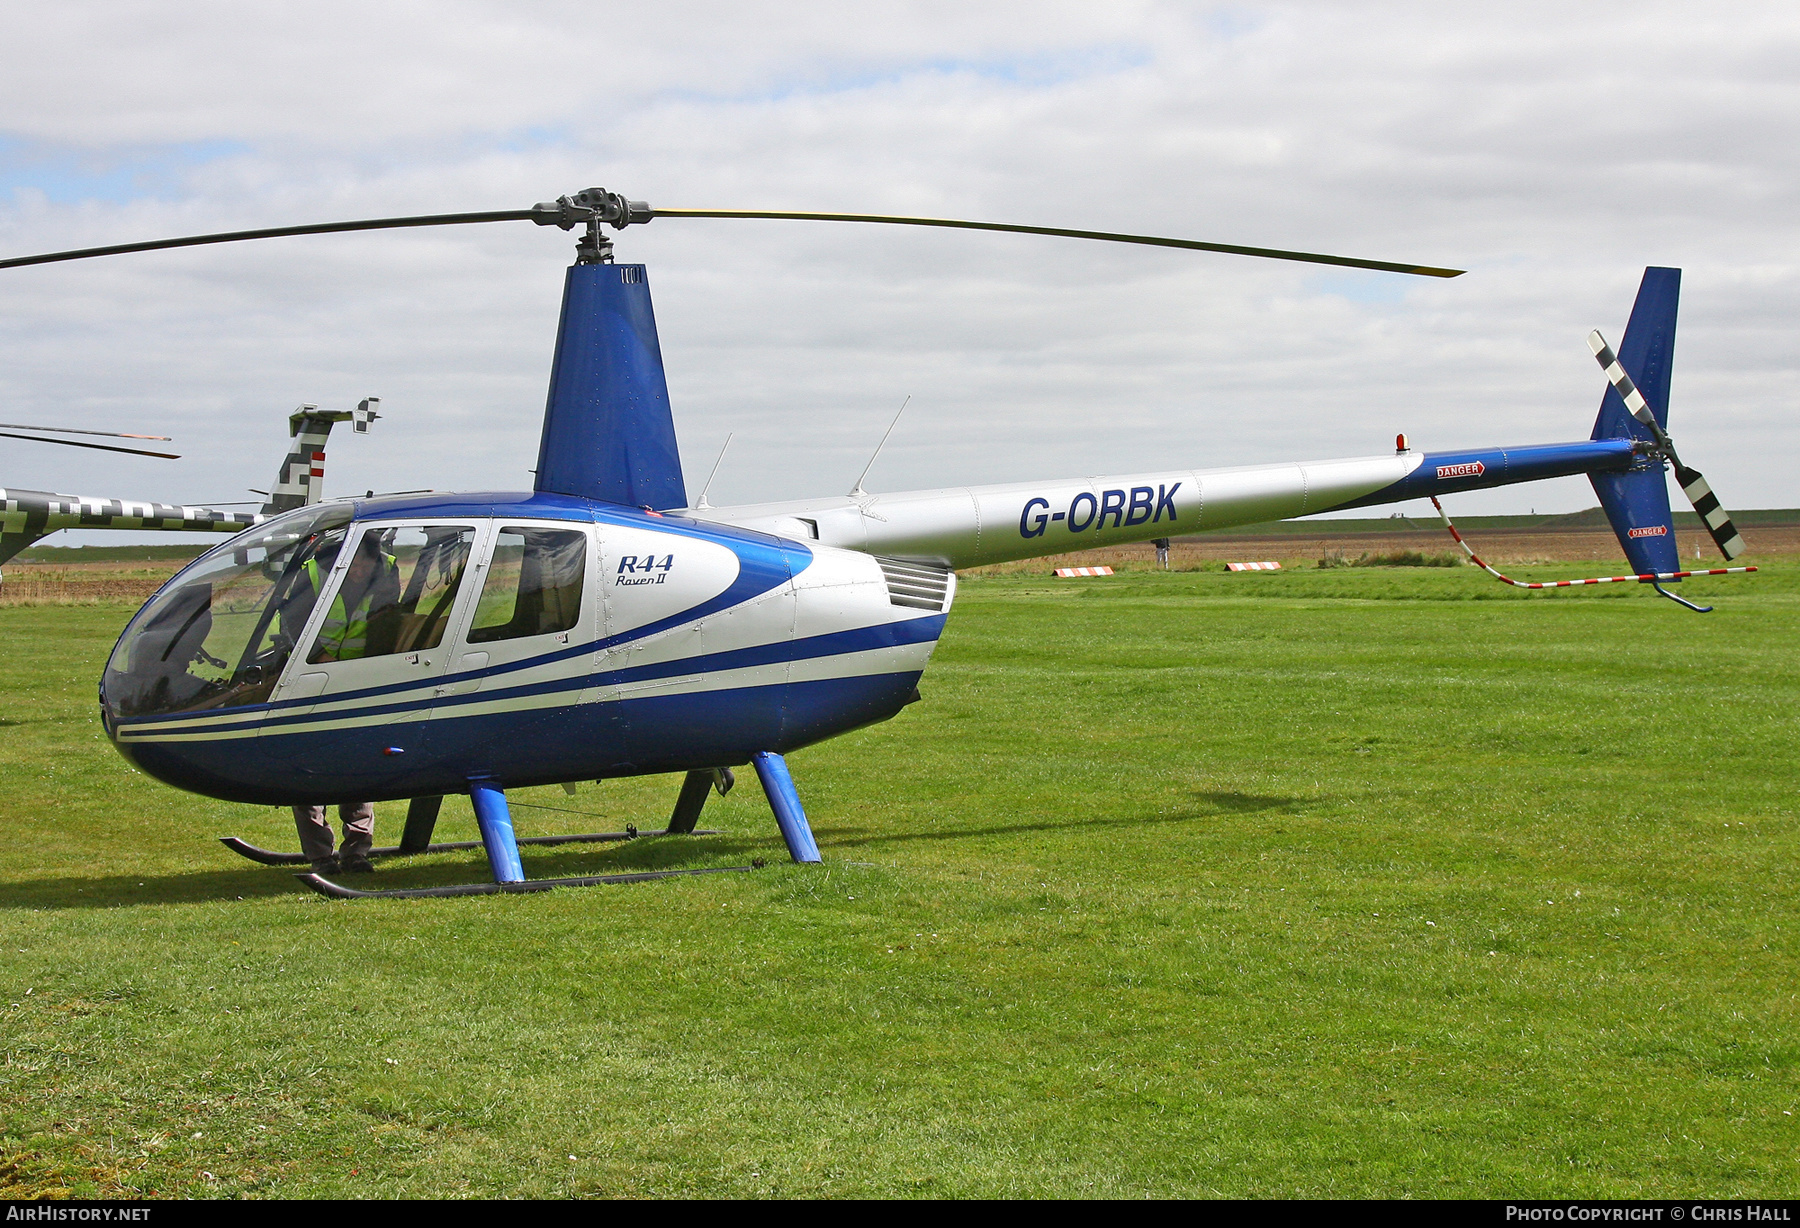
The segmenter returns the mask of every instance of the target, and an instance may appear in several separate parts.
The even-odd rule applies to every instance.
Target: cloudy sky
[[[0,15],[0,255],[316,220],[519,207],[595,184],[664,206],[897,212],[1153,233],[1468,268],[1452,282],[1053,239],[798,223],[663,220],[618,236],[620,259],[648,263],[690,490],[697,491],[728,431],[737,437],[711,493],[715,504],[844,491],[903,398],[913,401],[867,484],[872,490],[1378,453],[1403,429],[1423,448],[1586,438],[1604,385],[1583,341],[1592,326],[1617,339],[1645,264],[1686,270],[1670,427],[1730,506],[1797,506],[1796,314],[1800,312],[1800,9],[1783,4],[826,4],[374,3],[69,3]],[[328,490],[528,488],[570,236],[524,224],[260,242],[0,272],[0,419],[174,435],[184,460],[162,463],[0,440],[0,485],[189,501],[241,499],[270,479],[293,406],[381,396],[387,420],[332,447]],[[1573,510],[1595,502],[1584,480],[1464,496],[1461,512]]]

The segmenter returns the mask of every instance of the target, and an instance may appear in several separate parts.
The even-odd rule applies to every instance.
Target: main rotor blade
[[[834,221],[934,227],[1066,237],[1222,253],[1444,278],[1461,276],[1460,270],[1321,254],[1134,234],[910,216],[787,211],[658,209],[593,188],[576,196],[526,209],[371,219],[216,233],[55,252],[0,260],[2,269],[145,251],[314,234],[527,220],[568,229],[583,222],[605,221],[618,228],[663,217]]]
[[[906,225],[1045,235],[1233,254],[1443,278],[1461,276],[1464,270],[1441,268],[1267,248],[1211,243],[1184,239],[1062,228],[905,216],[783,211],[676,209],[651,208],[651,217],[811,220]]]
[[[46,439],[0,431],[1,437],[98,450],[102,450],[167,459],[180,459],[179,454],[172,454],[108,445],[103,445],[70,440],[54,439]]]
[[[312,234],[525,220],[532,220],[533,210],[498,211],[374,219],[228,232],[80,249],[0,260],[0,269],[127,253],[233,242],[237,241]]]
[[[1659,447],[1665,452],[1675,469],[1677,480],[1697,514],[1727,561],[1734,559],[1748,548],[1702,474],[1684,465],[1676,453],[1669,437],[1601,334],[1595,329],[1589,333],[1588,345],[1632,416],[1650,430]]]
[[[145,440],[170,441],[171,437],[126,433],[85,430],[70,428],[53,428],[21,424],[0,423],[0,429],[23,430],[59,433],[67,433],[120,438],[128,438]]]

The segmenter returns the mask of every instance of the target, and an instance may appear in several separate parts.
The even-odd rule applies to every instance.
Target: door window
[[[467,637],[468,643],[485,643],[565,631],[574,627],[580,618],[589,537],[586,531],[505,526],[498,532],[485,581]]]
[[[315,664],[410,653],[437,647],[442,641],[468,562],[475,530],[464,526],[425,525],[366,529],[347,564],[338,572],[338,583],[306,661]],[[321,582],[321,573],[316,568],[311,578],[315,586]]]

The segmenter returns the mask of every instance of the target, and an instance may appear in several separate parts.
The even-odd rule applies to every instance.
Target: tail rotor
[[[1602,335],[1595,329],[1588,336],[1589,347],[1632,416],[1650,432],[1659,451],[1673,464],[1679,484],[1727,562],[1744,553],[1746,545],[1704,477],[1699,471],[1683,464],[1676,452],[1670,438]]]

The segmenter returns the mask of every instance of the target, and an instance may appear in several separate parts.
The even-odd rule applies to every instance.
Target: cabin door
[[[388,780],[419,766],[420,734],[451,656],[447,633],[468,598],[464,581],[477,532],[474,524],[396,524],[378,522],[361,526],[327,568],[320,564],[309,577],[314,603],[297,650],[276,692],[262,731],[271,751],[293,760],[299,776],[322,774]]]
[[[579,708],[593,653],[597,619],[592,585],[594,541],[591,525],[566,522],[499,522],[477,552],[469,613],[458,621],[447,672],[440,682],[430,737],[434,756],[447,756],[503,779],[553,777],[575,779],[587,774],[595,746],[607,738]]]

